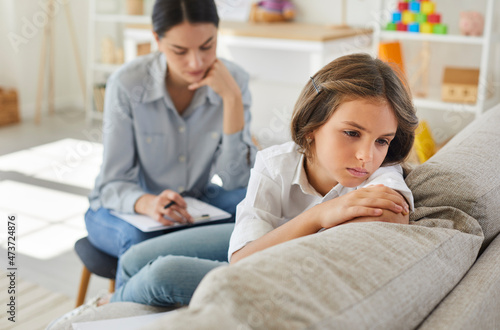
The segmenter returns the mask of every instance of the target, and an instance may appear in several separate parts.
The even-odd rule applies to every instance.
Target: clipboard
[[[174,223],[173,225],[167,226],[161,224],[155,220],[148,216],[140,214],[128,214],[114,211],[110,211],[111,214],[127,222],[144,232],[150,232],[162,230],[173,231],[181,229],[200,225],[221,223],[227,221],[227,219],[231,218],[231,214],[219,208],[192,197],[183,197],[187,204],[187,211],[194,218],[194,223],[190,224],[186,224]]]

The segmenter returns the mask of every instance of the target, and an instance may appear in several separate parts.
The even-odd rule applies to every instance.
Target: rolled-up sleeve
[[[107,84],[105,99],[105,106],[103,126],[103,144],[104,148],[103,159],[101,170],[96,182],[96,188],[99,193],[100,206],[121,212],[128,213],[134,213],[134,205],[138,198],[145,193],[139,185],[139,164],[136,152],[136,143],[135,139],[130,97],[121,85],[118,79],[111,77]]]

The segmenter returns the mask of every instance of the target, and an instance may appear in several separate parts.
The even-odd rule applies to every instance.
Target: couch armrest
[[[454,289],[436,308],[421,325],[418,329],[422,330],[433,329],[499,329],[500,323],[500,236],[497,236],[484,252],[480,256],[473,266]]]

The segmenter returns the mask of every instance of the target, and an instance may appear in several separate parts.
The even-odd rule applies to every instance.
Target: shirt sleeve
[[[222,144],[216,159],[214,169],[214,173],[219,175],[223,183],[224,189],[229,190],[247,186],[250,174],[250,170],[254,163],[257,150],[252,141],[250,129],[251,117],[250,109],[252,104],[251,95],[248,86],[248,82],[249,78],[247,72],[240,72],[241,77],[235,77],[241,90],[244,110],[244,116],[245,124],[243,129],[239,132],[230,135],[224,134],[222,140]]]
[[[381,184],[397,191],[405,198],[409,205],[411,211],[413,211],[414,207],[414,203],[413,196],[411,191],[406,184],[403,177],[403,171],[400,165],[395,165],[393,166],[381,167],[361,186],[364,187]]]
[[[245,199],[237,206],[235,227],[231,236],[228,254],[228,261],[230,261],[233,253],[239,250],[249,243],[261,237],[279,226],[283,223],[281,199],[281,183],[272,180],[259,152],[257,154],[255,166],[251,171],[247,192]]]
[[[101,206],[110,209],[126,213],[134,213],[134,206],[138,198],[145,193],[139,185],[139,164],[137,160],[137,154],[132,112],[130,98],[116,77],[112,77],[107,84],[105,99],[105,107],[103,125],[103,161],[100,173],[96,183]]]

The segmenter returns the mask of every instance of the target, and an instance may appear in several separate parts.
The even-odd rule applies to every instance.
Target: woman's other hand
[[[189,85],[187,89],[193,90],[197,89],[202,86],[206,85],[210,87],[224,100],[231,98],[237,97],[241,98],[241,92],[236,82],[227,68],[221,60],[216,59],[210,68],[207,72],[204,78],[198,82]]]

